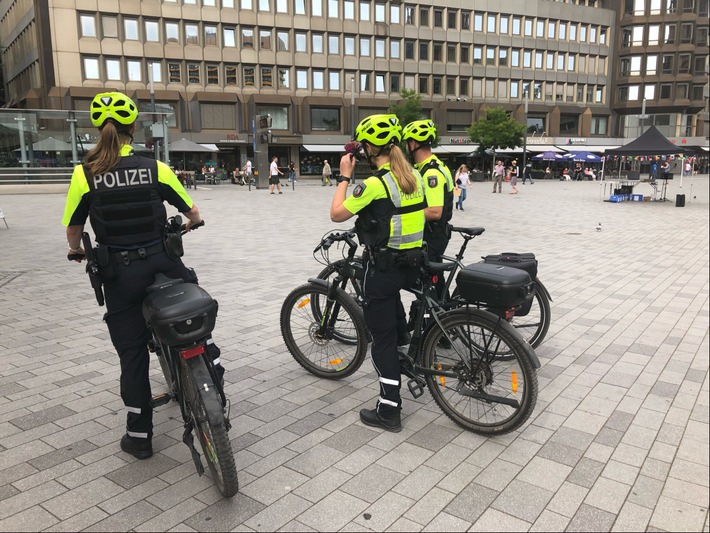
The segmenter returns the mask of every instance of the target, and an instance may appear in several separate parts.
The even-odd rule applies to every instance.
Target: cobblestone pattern
[[[302,184],[279,195],[228,185],[192,191],[208,225],[186,238],[186,263],[197,269],[202,285],[221,303],[216,335],[227,369],[226,390],[233,403],[231,436],[240,476],[241,492],[230,501],[222,500],[207,477],[199,478],[182,441],[178,406],[161,407],[155,414],[155,457],[140,463],[118,449],[125,416],[118,392],[118,362],[82,267],[67,262],[61,216],[64,199],[61,194],[6,194],[12,190],[0,188],[0,204],[12,226],[0,232],[0,531],[157,531],[708,531],[709,468],[708,333],[708,177],[698,177],[670,183],[669,197],[684,191],[688,204],[676,209],[673,203],[605,203],[606,183],[540,182],[519,187],[519,195],[491,194],[491,183],[475,183],[455,224],[486,226],[486,233],[469,246],[468,258],[504,251],[536,252],[541,278],[551,292],[553,320],[547,340],[538,350],[540,394],[535,413],[521,429],[503,437],[485,438],[459,429],[438,410],[428,393],[416,400],[404,391],[403,432],[393,435],[361,425],[356,412],[376,400],[375,374],[368,362],[352,377],[336,382],[317,379],[298,367],[285,348],[279,330],[279,309],[288,292],[321,269],[310,254],[323,232],[340,226],[329,222],[328,211],[334,189]],[[161,390],[160,372],[153,364],[154,389]],[[652,194],[645,183],[635,192]]]

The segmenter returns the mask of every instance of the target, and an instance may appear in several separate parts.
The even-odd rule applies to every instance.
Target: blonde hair
[[[84,167],[89,175],[88,177],[106,172],[115,168],[119,163],[121,156],[120,150],[122,145],[131,140],[130,133],[123,131],[119,132],[112,120],[108,120],[101,128],[99,138],[95,147],[89,151],[85,158]]]
[[[392,145],[389,155],[390,159],[390,167],[397,179],[400,188],[405,194],[410,194],[416,191],[418,180],[416,176],[414,175],[412,166],[409,163],[398,145]]]

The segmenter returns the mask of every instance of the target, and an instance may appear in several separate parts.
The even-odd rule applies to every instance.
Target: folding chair
[[[9,229],[9,227],[5,218],[5,216],[1,208],[0,209],[0,219],[2,219],[5,224],[7,229]]]

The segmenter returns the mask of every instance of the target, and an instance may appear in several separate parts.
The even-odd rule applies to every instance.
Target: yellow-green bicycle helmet
[[[118,92],[98,93],[91,102],[91,121],[94,126],[98,128],[102,127],[108,119],[112,119],[123,125],[130,125],[138,118],[138,110],[136,105],[130,98],[123,94]]]
[[[376,146],[384,146],[395,143],[401,142],[401,127],[397,116],[393,114],[378,114],[369,116],[360,122],[355,130],[355,140],[362,142],[367,142]]]
[[[435,124],[430,120],[417,120],[406,125],[403,130],[403,138],[405,141],[411,139],[420,143],[431,143],[435,141],[437,134]]]

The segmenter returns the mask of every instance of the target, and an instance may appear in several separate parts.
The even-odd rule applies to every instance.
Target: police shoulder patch
[[[438,182],[438,178],[435,176],[429,176],[428,179],[428,186],[431,188],[433,188],[437,186]]]
[[[362,195],[366,187],[366,185],[362,184],[358,184],[355,188],[353,192],[353,196],[356,198],[360,198]]]

